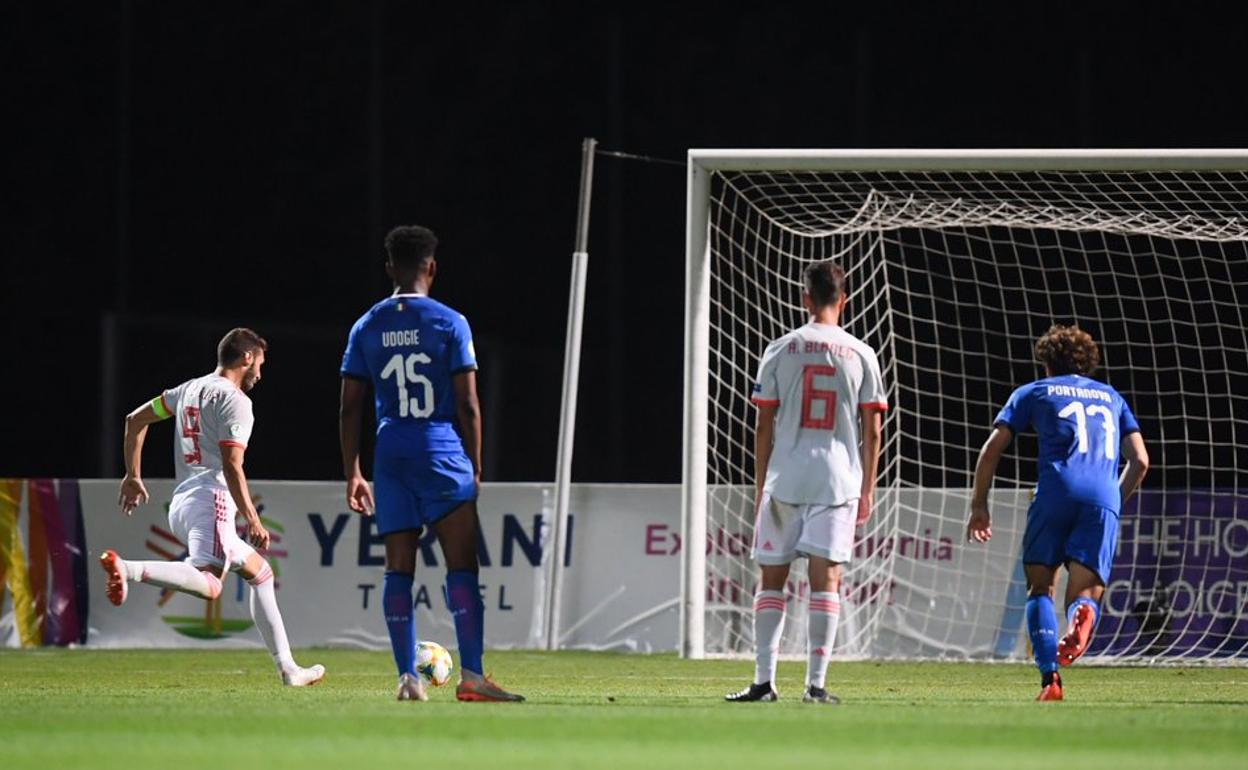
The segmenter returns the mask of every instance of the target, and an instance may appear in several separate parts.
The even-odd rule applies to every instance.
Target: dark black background
[[[265,381],[253,392],[258,418],[248,472],[259,478],[337,478],[337,367],[347,328],[386,290],[380,239],[396,223],[426,223],[442,237],[437,297],[467,314],[477,337],[487,434],[486,480],[552,479],[581,139],[595,135],[604,147],[681,160],[688,147],[1205,147],[1245,145],[1245,19],[1234,3],[901,3],[709,5],[357,2],[19,4],[4,11],[6,161],[3,240],[4,422],[0,474],[12,476],[116,476],[121,472],[112,435],[125,411],[171,384],[212,369],[215,340],[232,325],[253,325],[272,343]],[[683,340],[684,174],[679,167],[599,157],[590,240],[591,261],[574,478],[579,481],[678,481]],[[149,477],[171,474],[166,428],[157,427],[144,467]],[[118,369],[116,404],[106,398],[105,363]],[[116,348],[102,344],[109,317],[115,319]]]

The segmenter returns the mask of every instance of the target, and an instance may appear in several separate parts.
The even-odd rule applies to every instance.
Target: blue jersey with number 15
[[[1005,425],[1015,434],[1033,427],[1038,436],[1039,450],[1036,498],[1038,502],[1090,504],[1118,511],[1121,505],[1117,478],[1121,440],[1126,435],[1140,430],[1137,420],[1121,395],[1111,385],[1078,375],[1063,375],[1039,380],[1017,388],[993,424]]]
[[[469,324],[463,315],[425,295],[405,294],[392,296],[376,304],[355,323],[350,333],[341,368],[341,375],[373,383],[378,427],[378,453],[423,454],[434,452],[463,452],[462,443],[454,428],[456,412],[452,378],[457,374],[477,368]]]

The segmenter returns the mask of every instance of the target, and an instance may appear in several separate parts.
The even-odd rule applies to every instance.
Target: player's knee
[[[761,565],[760,583],[763,590],[777,591],[784,590],[788,578],[789,570],[789,565]]]
[[[274,575],[271,567],[266,560],[249,578],[245,576],[249,584],[254,587],[259,586],[273,579]]]
[[[207,584],[206,599],[216,599],[222,593],[223,587],[222,581],[214,574],[206,571],[202,573]]]
[[[414,575],[415,569],[415,553],[394,554],[388,553],[386,555],[384,568],[386,572],[392,572],[410,576]]]
[[[467,572],[476,573],[479,571],[478,559],[474,550],[473,552],[449,553],[446,554],[447,571]]]

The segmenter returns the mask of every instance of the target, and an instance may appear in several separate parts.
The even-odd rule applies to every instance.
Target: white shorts
[[[211,566],[220,569],[228,561],[231,569],[240,568],[254,549],[238,536],[235,525],[237,509],[228,491],[211,487],[198,487],[173,495],[168,515],[171,532],[186,544],[189,554],[186,560],[195,567]]]
[[[857,510],[857,499],[837,506],[818,504],[791,504],[773,500],[765,493],[756,519],[752,555],[759,564],[771,566],[789,564],[799,556],[815,556],[839,563],[849,562],[852,557]]]

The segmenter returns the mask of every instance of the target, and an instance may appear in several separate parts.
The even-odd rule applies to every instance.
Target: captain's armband
[[[151,406],[154,413],[159,420],[164,420],[173,417],[172,413],[167,407],[165,403],[163,394],[151,400]]]

